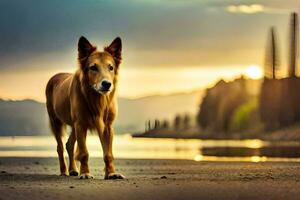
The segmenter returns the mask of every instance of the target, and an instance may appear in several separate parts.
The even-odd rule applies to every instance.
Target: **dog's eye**
[[[98,67],[97,69],[96,65],[94,65],[88,68],[92,71],[97,72],[98,72]]]
[[[114,67],[111,65],[109,65],[109,70],[112,71],[113,71]]]

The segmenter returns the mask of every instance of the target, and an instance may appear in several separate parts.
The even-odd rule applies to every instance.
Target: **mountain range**
[[[155,119],[164,120],[166,119],[171,121],[176,114],[183,114],[187,113],[193,115],[197,113],[202,95],[202,90],[185,93],[179,93],[167,95],[161,95],[149,96],[135,99],[119,98],[118,105],[119,103],[119,114],[115,123],[116,134],[139,132],[144,130],[146,121]],[[50,133],[45,103],[38,102],[30,99],[20,100],[10,100],[0,99],[0,136],[34,135],[46,135]]]

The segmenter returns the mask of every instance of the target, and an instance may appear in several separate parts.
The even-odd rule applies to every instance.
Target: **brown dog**
[[[78,44],[78,52],[79,68],[74,74],[64,73],[57,74],[50,79],[46,88],[46,102],[51,128],[57,142],[57,150],[59,159],[61,175],[78,176],[78,171],[75,160],[74,151],[74,147],[76,140],[78,146],[76,158],[80,161],[80,178],[93,178],[89,170],[88,162],[89,156],[86,145],[87,130],[96,130],[100,138],[103,150],[103,156],[105,164],[105,179],[123,179],[123,175],[115,173],[113,162],[112,144],[113,136],[113,129],[112,124],[117,114],[116,91],[116,87],[119,67],[121,60],[121,53],[122,45],[119,37],[114,40],[109,46],[105,47],[103,52],[98,51],[85,37],[80,37]],[[63,133],[67,124],[73,128],[66,144],[66,148],[69,156],[69,170],[67,170],[66,163],[64,157],[64,147],[62,139]]]

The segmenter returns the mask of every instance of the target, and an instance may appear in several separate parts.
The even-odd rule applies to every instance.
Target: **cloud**
[[[244,13],[251,14],[261,12],[265,11],[264,10],[264,6],[259,4],[254,4],[250,5],[230,5],[226,7],[226,10],[231,13]]]
[[[261,13],[281,14],[285,14],[290,12],[290,10],[288,9],[275,8],[271,7],[267,7],[261,4],[252,4],[248,5],[244,4],[239,4],[241,5],[230,5],[225,7],[225,10],[230,13],[250,14]]]

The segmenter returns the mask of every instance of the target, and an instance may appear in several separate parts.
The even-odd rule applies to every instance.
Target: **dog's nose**
[[[104,80],[104,82],[103,80],[101,84],[102,86],[105,90],[109,90],[111,86],[111,83],[108,81]]]

